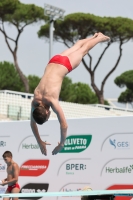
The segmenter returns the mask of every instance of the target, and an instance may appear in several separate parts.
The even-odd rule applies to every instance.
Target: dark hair
[[[39,106],[36,108],[35,109],[33,112],[33,117],[36,122],[36,123],[40,124],[40,125],[44,123],[47,117],[46,110],[44,107],[40,106]]]
[[[9,151],[5,151],[3,155],[2,154],[3,158],[6,157],[11,157],[12,159],[12,153]]]

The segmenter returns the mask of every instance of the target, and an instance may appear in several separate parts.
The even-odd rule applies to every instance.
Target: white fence
[[[26,120],[30,119],[31,102],[33,98],[33,94],[24,93],[11,91],[5,90],[1,91],[0,92],[0,120]],[[98,117],[107,116],[129,116],[133,115],[133,109],[127,109],[110,106],[100,105],[99,104],[93,105],[87,105],[72,103],[64,102],[60,101],[60,104],[63,109],[66,118],[78,118],[91,117],[95,117],[100,116]],[[51,118],[57,118],[54,112],[51,109]]]
[[[24,119],[29,119],[30,117],[31,102],[33,98],[33,94],[23,93],[11,91],[3,90],[5,91],[0,91],[0,116],[5,118],[14,119],[19,119],[17,120]]]

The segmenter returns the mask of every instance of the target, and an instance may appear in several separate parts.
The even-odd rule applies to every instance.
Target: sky
[[[99,16],[108,16],[115,17],[119,16],[133,19],[133,0],[81,0],[72,0],[74,1],[66,0],[21,0],[22,3],[29,4],[34,4],[43,8],[45,3],[61,8],[65,10],[65,15],[78,12],[89,13]],[[19,41],[18,56],[18,62],[22,71],[26,75],[32,74],[37,76],[42,77],[45,68],[49,60],[49,43],[42,39],[38,38],[37,33],[42,23],[38,23],[33,25],[27,26],[24,30],[21,36]],[[114,84],[114,79],[122,73],[128,70],[133,69],[133,42],[129,41],[128,43],[124,44],[123,49],[123,55],[118,67],[114,72],[108,79],[105,85],[104,90],[104,94],[105,98],[118,98],[121,92],[125,90],[125,88],[122,89]],[[100,87],[102,81],[104,77],[107,73],[114,65],[116,61],[119,52],[118,49],[118,44],[113,44],[110,48],[106,53],[103,59],[96,72],[96,78],[95,76],[97,86]],[[86,83],[90,85],[90,76],[81,62],[80,66],[73,71],[68,75],[72,80],[74,82],[81,82]],[[13,62],[13,58],[6,45],[3,35],[0,32],[0,61],[6,61]],[[93,65],[95,64],[102,51],[106,44],[102,43],[94,47],[90,52],[93,58]],[[53,55],[58,54],[65,50],[67,47],[60,43],[54,42],[53,47]],[[6,30],[9,36],[15,37],[17,31],[10,25],[6,25]],[[86,56],[85,60],[89,62]]]

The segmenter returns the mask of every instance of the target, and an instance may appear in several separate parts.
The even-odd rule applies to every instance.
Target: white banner
[[[20,184],[22,193],[33,192],[39,192],[78,191],[86,186],[90,186],[93,190],[116,189],[133,189],[133,158],[132,154],[133,150],[133,117],[105,117],[101,118],[73,119],[68,120],[68,134],[64,148],[61,152],[53,156],[52,151],[60,140],[60,130],[58,120],[51,120],[42,126],[38,126],[42,140],[52,143],[47,148],[48,155],[46,156],[42,155],[40,150],[31,130],[29,121],[5,122],[0,122],[0,179],[6,178],[6,165],[2,159],[2,155],[7,149],[13,153],[13,159],[20,167],[19,185]],[[7,186],[0,186],[0,193],[4,193]],[[58,197],[59,200],[66,198],[64,197]],[[132,198],[123,197],[123,200]],[[76,197],[70,199],[81,199]],[[57,199],[57,197],[52,197],[52,199]],[[120,197],[116,198],[120,200]]]

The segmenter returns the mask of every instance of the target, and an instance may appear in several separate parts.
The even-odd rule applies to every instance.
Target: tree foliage
[[[116,85],[120,87],[121,88],[126,87],[131,90],[133,91],[133,70],[128,70],[130,71],[127,71],[121,74],[120,76],[116,77],[115,81],[114,79]]]
[[[98,103],[98,100],[94,92],[93,93],[89,86],[89,85],[83,83],[77,82],[79,83],[72,83],[72,80],[70,78],[66,77],[65,77],[63,81],[63,82],[60,95],[60,100],[68,102],[70,102],[84,104],[93,104]]]
[[[5,61],[6,62],[0,62],[0,90],[8,90],[19,91],[23,91],[23,86],[22,81],[21,81],[19,76],[13,64]]]
[[[121,39],[124,42],[132,38],[133,25],[133,21],[131,19],[120,17],[102,17],[96,16],[92,14],[87,13],[75,13],[65,16],[64,21],[57,20],[55,23],[54,38],[58,41],[60,41],[69,45],[70,43],[70,46],[74,44],[77,40],[86,38],[87,37],[92,35],[96,32],[101,32],[104,34],[108,35],[111,39],[112,43],[113,42],[117,41],[118,43]],[[38,32],[38,36],[41,38],[42,37],[49,38],[49,24],[45,24],[47,25],[42,26]]]
[[[14,1],[10,0],[0,0],[0,17],[1,19],[5,19],[6,16],[12,14],[13,14],[17,7],[18,0],[12,0]]]
[[[69,78],[68,77],[64,77],[64,80],[63,80],[61,89],[60,96],[59,95],[60,100],[65,101],[67,100],[71,87],[72,83],[72,80]]]
[[[120,94],[119,99],[118,97],[118,102],[125,103],[129,102],[129,103],[133,104],[133,70],[128,70],[130,71],[127,71],[123,73],[114,80],[115,84],[121,88],[126,87],[126,90]]]
[[[34,93],[35,88],[36,88],[40,81],[40,78],[38,76],[34,75],[30,75],[28,76],[29,86],[29,91],[30,93]]]
[[[71,91],[70,89],[69,95],[67,99],[67,101],[76,103],[87,104],[93,104],[98,103],[98,100],[94,92],[92,92],[92,91],[88,85],[83,83],[77,82],[79,83],[73,83],[71,87]]]
[[[118,98],[118,102],[123,103],[129,103],[133,104],[133,91],[129,89],[127,89],[123,92],[122,92]]]
[[[44,12],[43,8],[36,6],[33,4],[24,4],[19,2],[21,1],[17,0],[0,0],[0,31],[3,35],[5,39],[5,41],[13,57],[14,61],[14,65],[19,75],[22,82],[23,82],[24,86],[26,92],[29,92],[29,87],[28,80],[23,73],[20,68],[18,62],[17,54],[18,48],[18,43],[20,36],[22,33],[25,27],[29,25],[38,22],[39,20],[43,20],[47,17],[44,17]],[[12,37],[10,37],[10,32],[7,33],[5,26],[7,24],[14,26],[16,28],[17,32],[16,36]],[[10,42],[11,42],[15,45],[14,46],[13,48]]]
[[[9,22],[10,23],[20,29],[25,27],[26,26],[30,24],[35,23],[41,20],[44,20],[45,19],[44,12],[43,8],[37,6],[33,4],[26,4],[20,3],[19,0],[16,8],[12,14],[8,15],[5,16],[5,21]]]
[[[123,44],[127,42],[132,38],[133,38],[133,20],[127,18],[119,17],[101,17],[90,14],[82,13],[76,13],[72,14],[66,15],[64,21],[59,21],[58,19],[55,23],[55,27],[54,36],[55,41],[61,42],[63,43],[69,48],[77,42],[77,40],[87,38],[88,36],[92,36],[95,32],[101,32],[106,35],[107,35],[111,38],[111,42],[107,44],[99,56],[99,57],[94,66],[92,64],[93,58],[89,51],[88,53],[88,57],[89,61],[90,62],[86,61],[83,57],[82,62],[84,66],[90,75],[91,81],[91,85],[95,92],[98,98],[99,102],[100,103],[104,104],[104,87],[106,82],[109,77],[114,71],[118,66],[121,58],[122,56],[122,48]],[[114,61],[114,65],[110,69],[101,82],[101,84],[99,88],[97,85],[95,79],[96,70],[108,49],[113,43],[117,43],[118,45],[118,51],[119,51],[117,59]],[[49,24],[45,24],[47,25],[42,26],[38,32],[38,36],[41,38],[44,38],[48,39],[49,37]],[[113,59],[113,55],[112,57],[109,59]]]
[[[11,90],[16,91],[23,92],[25,91],[24,86],[15,68],[13,64],[5,61],[4,62],[0,62],[0,90]],[[26,77],[29,83],[29,91],[30,93],[34,93],[34,90],[38,84],[40,80],[41,79],[37,76],[33,75],[28,75],[30,76]]]

